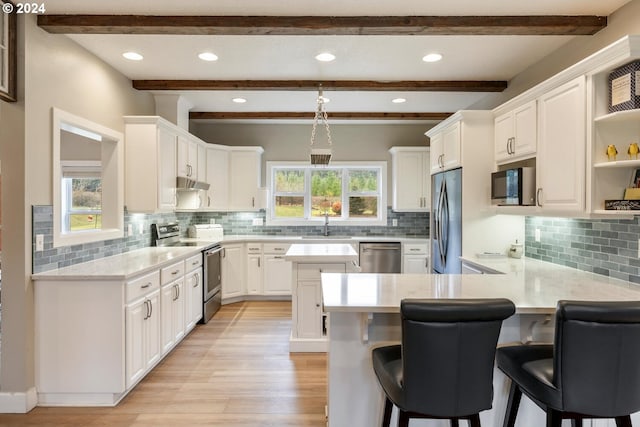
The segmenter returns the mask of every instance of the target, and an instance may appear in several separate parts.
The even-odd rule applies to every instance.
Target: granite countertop
[[[369,312],[398,312],[402,298],[508,298],[514,302],[518,313],[554,313],[558,300],[564,299],[575,300],[640,300],[640,286],[628,282],[541,261],[523,258],[518,260],[514,259],[491,260],[489,268],[502,269],[505,274],[474,274],[452,275],[408,274],[344,274],[326,273],[322,275],[323,302],[326,311]]]

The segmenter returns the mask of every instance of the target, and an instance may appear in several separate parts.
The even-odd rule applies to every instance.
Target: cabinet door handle
[[[225,258],[226,256],[226,249],[224,248],[222,248],[222,257]]]
[[[319,273],[322,273],[324,271],[321,269],[319,269]]]
[[[148,318],[151,318],[153,311],[152,301],[150,300],[148,300],[149,304],[149,314]]]
[[[252,207],[255,207],[255,197],[252,197]]]
[[[536,204],[538,207],[542,207],[541,199],[542,189],[541,187],[537,189],[536,196]]]
[[[261,267],[261,259],[260,258],[256,259],[258,260],[258,267]]]
[[[425,259],[425,268],[427,268],[428,270],[429,264],[429,259],[427,256]]]
[[[193,287],[196,288],[198,286],[199,282],[199,273],[195,273],[193,277],[194,277],[194,282]]]
[[[149,300],[145,300],[144,303],[146,311],[145,318],[144,316],[143,320],[147,320],[149,317],[149,306],[148,304]]]
[[[208,207],[212,206],[211,205],[211,198],[212,197],[208,196]]]
[[[181,292],[180,290],[180,286],[178,285],[176,285],[177,297],[176,299],[179,299],[180,297]]]
[[[316,303],[316,307],[320,307],[320,304],[318,303]]]
[[[192,176],[192,166],[189,164],[187,164],[187,176],[190,177]]]
[[[515,148],[515,144],[516,138],[514,137],[512,137],[512,140],[511,144],[512,144],[511,148],[512,154],[516,154]]]

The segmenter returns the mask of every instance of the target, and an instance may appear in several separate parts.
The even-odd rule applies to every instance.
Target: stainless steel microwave
[[[535,205],[536,182],[535,172],[535,168],[531,167],[521,167],[491,173],[491,203],[494,205]]]

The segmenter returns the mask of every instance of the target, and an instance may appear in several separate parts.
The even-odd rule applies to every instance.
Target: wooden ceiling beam
[[[132,84],[135,89],[142,90],[213,90],[223,91],[232,90],[286,91],[317,91],[320,84],[325,91],[391,91],[410,92],[417,91],[440,92],[501,92],[507,88],[507,81],[381,81],[359,80],[328,81],[306,80],[133,80]]]
[[[95,15],[69,14],[65,15],[38,15],[37,22],[40,27],[51,33],[76,34],[159,34],[184,35],[388,35],[593,35],[607,26],[607,17],[589,15],[569,16],[549,15],[519,16],[163,16],[141,15]]]
[[[337,120],[410,120],[441,121],[454,114],[449,112],[360,112],[330,112],[328,115],[330,121]],[[315,117],[315,112],[189,112],[189,119],[198,120],[271,120],[282,119],[311,120]]]

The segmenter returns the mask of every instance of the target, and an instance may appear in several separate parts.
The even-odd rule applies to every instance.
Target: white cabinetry
[[[263,244],[263,254],[264,265],[263,292],[264,295],[283,296],[290,296],[292,292],[292,263],[284,259],[284,255],[287,251],[290,245],[280,243],[276,244]]]
[[[177,175],[194,179],[194,180],[198,178],[198,142],[192,138],[184,135],[179,135],[177,141]]]
[[[229,151],[227,147],[221,146],[208,146],[206,149],[206,180],[210,185],[207,195],[207,200],[203,207],[206,210],[218,211],[227,209],[229,201]]]
[[[184,287],[184,262],[182,261],[162,269],[161,274],[162,334],[162,353],[165,354],[173,348],[185,335],[185,316]]]
[[[537,162],[538,185],[537,198],[538,204],[546,213],[579,214],[585,211],[585,179],[586,119],[585,77],[581,76],[546,93],[539,98],[539,138]]]
[[[229,154],[230,176],[229,199],[228,210],[258,210],[260,207],[258,196],[258,190],[261,186],[261,174],[262,154],[264,150],[260,147],[233,147]]]
[[[336,263],[318,264],[297,263],[296,276],[296,292],[293,309],[293,325],[292,337],[300,339],[322,339],[324,335],[324,320],[322,307],[321,288],[321,273],[346,273],[346,268],[345,264]],[[297,351],[293,347],[291,351]]]
[[[243,244],[224,244],[223,249],[221,263],[222,287],[222,300],[236,297],[240,297],[245,294],[245,253]]]
[[[461,166],[461,127],[459,121],[454,121],[432,136],[430,142],[430,169],[432,174],[438,172],[456,168]]]
[[[428,244],[404,243],[403,246],[403,266],[402,273],[429,273],[429,249]]]
[[[263,287],[263,276],[262,245],[257,243],[247,243],[247,281],[246,279],[247,286],[247,293],[250,295],[257,295],[262,293]]]
[[[389,150],[392,156],[392,179],[393,193],[392,210],[397,211],[429,211],[431,202],[430,199],[430,150],[426,147],[393,147]]]
[[[136,384],[160,359],[161,355],[160,334],[161,328],[160,319],[159,276],[158,271],[129,282],[126,286],[127,300],[125,325],[126,349],[125,357],[126,363],[126,387],[129,388]]]
[[[203,263],[202,253],[189,258],[184,261],[185,265],[185,278],[184,282],[185,292],[185,334],[193,329],[198,321],[202,318],[203,312],[203,274],[202,261]]]
[[[125,204],[129,212],[152,212],[174,210],[176,203],[176,155],[177,133],[173,125],[160,117],[152,116],[126,116],[125,121]]]
[[[494,129],[495,159],[497,164],[501,164],[521,160],[534,156],[536,152],[537,142],[537,107],[535,100],[527,103],[494,119]]]
[[[207,156],[206,143],[199,141],[197,145],[197,173],[196,177],[198,181],[202,181],[206,182],[207,177],[207,173],[206,166]]]

